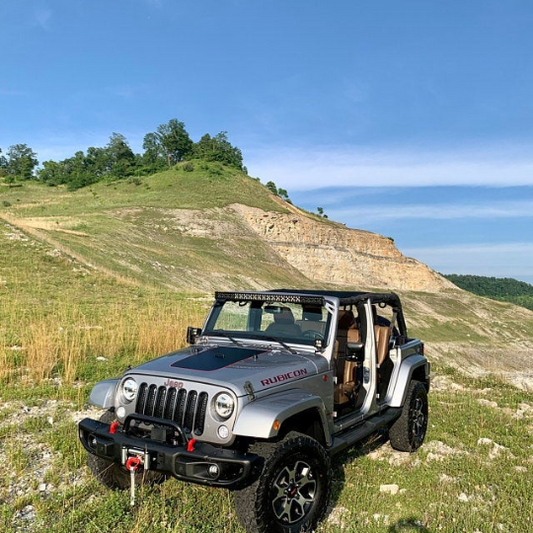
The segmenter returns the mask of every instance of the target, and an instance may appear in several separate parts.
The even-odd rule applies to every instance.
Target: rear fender
[[[115,379],[102,380],[94,386],[89,397],[89,404],[106,409],[108,409],[114,406],[115,392],[119,379]]]
[[[268,439],[276,437],[284,422],[291,417],[310,409],[315,409],[319,414],[327,446],[332,442],[327,423],[324,404],[321,398],[307,392],[299,390],[293,390],[271,395],[265,398],[254,401],[246,405],[240,413],[233,429],[234,435],[238,436]]]
[[[429,391],[430,377],[430,364],[423,355],[417,354],[408,357],[402,361],[393,391],[390,399],[387,403],[392,407],[402,407],[405,401],[410,381],[416,379],[424,383]]]

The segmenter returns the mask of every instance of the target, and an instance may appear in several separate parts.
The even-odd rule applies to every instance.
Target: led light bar
[[[270,302],[291,303],[313,305],[324,305],[324,298],[321,296],[312,296],[296,294],[279,294],[271,293],[249,292],[215,292],[215,299],[220,300],[233,301],[237,302],[242,301],[261,301]]]

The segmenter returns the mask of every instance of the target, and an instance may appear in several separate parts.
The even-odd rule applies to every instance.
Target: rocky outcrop
[[[246,223],[284,259],[308,278],[317,282],[369,288],[373,287],[434,292],[454,285],[422,263],[414,259],[403,256],[391,239],[371,232],[346,228],[340,224],[314,219],[300,212],[285,213],[267,212],[260,209],[237,204],[231,207],[239,213]]]

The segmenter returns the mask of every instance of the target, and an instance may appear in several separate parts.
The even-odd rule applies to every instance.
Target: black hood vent
[[[215,347],[203,351],[195,355],[190,356],[175,362],[171,366],[177,368],[204,371],[212,371],[221,369],[249,358],[264,352],[264,350],[230,347]]]

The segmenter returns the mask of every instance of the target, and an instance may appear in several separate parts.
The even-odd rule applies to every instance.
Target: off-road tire
[[[422,444],[426,434],[428,422],[428,403],[426,387],[421,382],[412,380],[410,384],[408,390],[405,403],[400,416],[391,426],[389,430],[390,443],[393,448],[400,451],[415,452]]]
[[[87,459],[87,464],[93,474],[98,481],[110,489],[117,489],[122,490],[129,489],[130,485],[130,473],[122,466],[89,453]],[[155,472],[150,472],[144,471],[134,476],[136,485],[161,483],[166,479],[165,475]],[[109,409],[100,418],[101,421],[111,425],[116,419],[114,409]]]
[[[289,432],[280,442],[265,442],[253,444],[249,451],[262,457],[262,465],[256,475],[255,481],[249,486],[234,493],[235,506],[238,518],[249,533],[295,533],[312,531],[325,512],[331,487],[331,472],[330,459],[324,447],[316,440],[306,435],[296,432]]]

